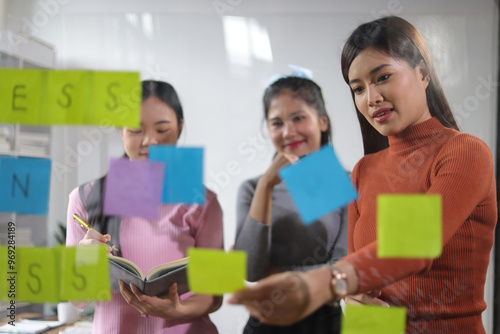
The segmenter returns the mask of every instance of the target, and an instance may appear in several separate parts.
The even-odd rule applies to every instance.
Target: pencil
[[[80,224],[80,225],[88,230],[89,230],[93,229],[91,225],[84,220],[77,214],[73,214],[73,218],[76,223]],[[118,248],[108,240],[107,242],[106,240],[106,244],[116,251],[118,251]]]

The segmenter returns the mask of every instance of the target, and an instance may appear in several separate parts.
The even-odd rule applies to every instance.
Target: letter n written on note
[[[30,176],[28,173],[23,179],[22,175],[20,178],[17,174],[13,174],[12,183],[12,197],[15,198],[16,196],[16,189],[18,189],[17,194],[21,193],[24,198],[28,198],[29,196],[29,186]]]
[[[0,212],[14,212],[24,214],[46,215],[48,208],[51,166],[51,160],[43,158],[20,157],[4,156],[0,155],[0,185],[4,185],[0,189]]]

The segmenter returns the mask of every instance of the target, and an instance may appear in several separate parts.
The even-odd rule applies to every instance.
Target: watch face
[[[347,294],[347,281],[344,279],[340,279],[335,281],[335,287],[337,294],[338,294],[343,296]]]

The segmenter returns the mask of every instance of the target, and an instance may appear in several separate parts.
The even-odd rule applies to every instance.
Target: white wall
[[[496,83],[498,24],[497,9],[494,0],[433,0],[417,1],[407,0],[303,1],[225,0],[215,1],[193,0],[148,1],[118,0],[10,0],[7,26],[14,31],[24,30],[56,46],[59,69],[139,70],[144,77],[170,81],[177,89],[185,110],[186,126],[180,145],[201,145],[206,148],[205,181],[218,194],[224,213],[226,249],[233,243],[235,227],[235,197],[237,188],[243,180],[261,174],[269,164],[273,151],[263,128],[261,98],[267,80],[275,73],[290,73],[287,64],[297,64],[313,70],[315,80],[322,86],[333,127],[335,148],[344,167],[350,170],[362,155],[362,145],[349,90],[342,79],[340,71],[340,54],[343,43],[351,31],[360,23],[390,13],[402,16],[417,26],[428,43],[448,97],[463,131],[481,137],[495,153],[496,104],[495,87],[487,82]],[[93,149],[89,152],[80,151],[81,162],[64,176],[63,192],[67,192],[79,183],[95,178],[106,171],[109,157],[121,153],[119,138],[115,133],[98,136],[93,128],[69,127],[57,130],[60,150],[64,151],[67,159],[72,148],[76,150],[78,141],[91,142]],[[240,333],[247,316],[243,309],[226,306],[213,315],[221,333]],[[491,332],[492,292],[490,275],[486,292],[488,308],[484,315],[487,332]],[[216,2],[229,4],[224,16],[219,15],[215,6]],[[234,159],[241,167],[230,175],[226,165]],[[225,36],[224,24],[247,28],[246,33],[234,28]],[[61,203],[60,217],[64,220],[66,203]],[[234,38],[227,49],[226,38]]]

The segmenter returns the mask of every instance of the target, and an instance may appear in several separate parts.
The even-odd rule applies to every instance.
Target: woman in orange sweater
[[[425,43],[416,29],[408,22],[398,17],[386,17],[359,26],[347,40],[342,53],[342,73],[351,90],[362,131],[365,155],[354,168],[352,178],[360,197],[349,205],[348,255],[333,265],[305,273],[283,273],[266,278],[257,285],[236,293],[229,302],[245,304],[252,315],[267,323],[288,324],[302,318],[325,303],[345,298],[346,302],[403,306],[407,308],[407,333],[484,333],[481,316],[486,306],[484,299],[484,287],[497,217],[496,193],[492,155],[486,144],[476,137],[459,132],[441,86]],[[385,259],[377,257],[376,220],[376,195],[389,193],[442,194],[443,247],[441,256],[436,259]],[[277,291],[281,291],[280,302],[269,305]]]

